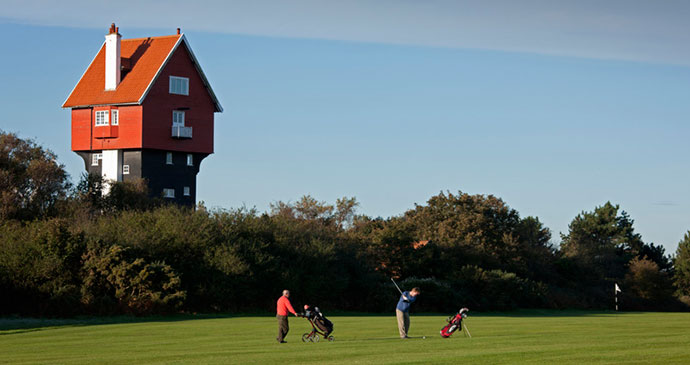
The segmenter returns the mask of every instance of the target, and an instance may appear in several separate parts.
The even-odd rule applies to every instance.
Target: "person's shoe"
[[[287,343],[287,341],[283,340],[284,341],[280,341],[280,343]]]

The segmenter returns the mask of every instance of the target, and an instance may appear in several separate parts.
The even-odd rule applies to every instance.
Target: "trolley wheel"
[[[333,336],[328,336],[328,341],[333,342],[335,339]]]
[[[302,336],[302,340],[303,342],[307,342],[311,340],[310,338],[310,334],[308,333],[304,333]]]
[[[321,337],[317,334],[314,334],[313,338],[312,336],[312,341],[315,342],[319,342],[320,338]]]

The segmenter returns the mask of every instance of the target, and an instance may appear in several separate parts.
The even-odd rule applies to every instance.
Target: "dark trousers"
[[[289,331],[288,317],[286,316],[277,315],[276,317],[278,322],[278,336],[277,338],[278,342],[282,342]]]

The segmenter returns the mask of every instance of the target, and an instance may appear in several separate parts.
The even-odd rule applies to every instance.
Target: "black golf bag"
[[[332,322],[325,317],[318,307],[305,306],[305,317],[309,319],[313,323],[316,328],[322,332],[325,338],[329,336],[329,334],[333,332],[333,326]]]

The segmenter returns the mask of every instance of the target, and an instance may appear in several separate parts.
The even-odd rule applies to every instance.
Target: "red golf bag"
[[[443,338],[448,338],[458,329],[462,330],[462,320],[467,317],[467,312],[470,311],[466,308],[462,308],[456,315],[450,316],[447,320],[448,324],[441,329],[440,333]]]

